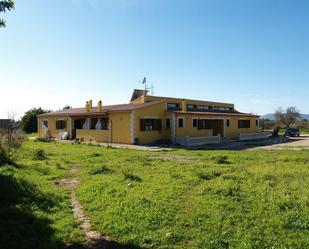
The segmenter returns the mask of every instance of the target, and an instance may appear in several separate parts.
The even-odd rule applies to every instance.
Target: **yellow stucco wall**
[[[256,126],[256,120],[259,118],[255,117],[251,117],[250,116],[246,117],[230,117],[230,127],[227,127],[225,121],[225,137],[230,138],[239,138],[240,133],[246,133],[257,132],[260,130],[258,126]],[[250,128],[238,128],[238,120],[250,120]]]
[[[177,114],[176,119],[180,118],[180,117],[184,118],[184,128],[178,128],[178,124],[176,120],[176,136],[182,137],[185,136],[191,136],[195,137],[204,136],[213,136],[213,130],[201,129],[193,128],[193,118],[202,119],[206,119],[223,120],[223,132],[222,136],[229,138],[238,138],[241,133],[246,133],[257,132],[260,130],[258,126],[256,126],[256,121],[259,117],[253,117],[249,116],[245,117],[237,116],[229,116],[227,115],[217,116],[193,114]],[[250,128],[238,128],[238,120],[250,120]],[[227,126],[227,119],[231,120],[230,121],[230,127]]]
[[[158,101],[162,101],[168,103],[178,103],[182,109],[183,111],[187,111],[187,104],[200,105],[215,106],[231,108],[234,108],[234,104],[228,103],[224,103],[208,101],[196,100],[185,99],[177,98],[160,97],[154,96],[146,96],[144,101],[147,102]]]
[[[193,127],[193,120],[194,118],[201,119],[206,117],[201,115],[178,114],[176,117],[176,119],[177,121],[179,117],[184,119],[184,127],[182,128],[178,128],[178,122],[176,121],[176,137],[177,136],[181,137],[186,136],[198,137],[207,136],[212,136],[213,134],[212,130],[206,129],[197,129],[197,127]]]
[[[176,121],[176,126],[175,135],[179,137],[188,136],[198,137],[205,136],[210,136],[214,134],[212,130],[193,128],[193,118],[202,119],[224,119],[224,137],[233,138],[238,138],[241,133],[259,132],[259,127],[256,126],[256,121],[259,117],[251,116],[235,116],[224,114],[219,116],[211,115],[181,113],[174,114],[165,110],[166,104],[163,102],[129,112],[114,112],[110,114],[112,130],[105,131],[101,130],[77,130],[77,138],[85,137],[85,141],[105,142],[122,143],[130,144],[134,142],[134,138],[138,138],[141,145],[142,144],[147,144],[162,140],[168,140],[172,139],[172,128],[168,129],[166,127],[166,118],[171,118],[171,127],[173,124],[173,115],[175,115]],[[46,116],[38,118],[39,130],[40,137],[45,137],[45,134],[43,126],[43,120],[48,120],[49,131],[52,137],[59,138],[60,132],[63,131],[68,131],[71,137],[72,122],[70,117],[64,116]],[[157,118],[162,120],[162,131],[140,131],[140,119],[144,118]],[[56,120],[60,119],[67,120],[67,128],[64,130],[56,130]],[[238,128],[238,119],[250,120],[251,124],[249,129]],[[182,117],[184,118],[184,128],[178,128],[177,118]],[[227,128],[226,121],[228,118],[230,121],[230,126]]]
[[[171,130],[165,128],[165,103],[159,103],[148,107],[136,110],[134,116],[134,137],[139,139],[140,144],[147,144],[155,142],[161,140],[165,140],[170,139]],[[140,128],[140,119],[144,119],[147,118],[157,118],[162,120],[162,130],[160,131],[141,131]]]
[[[38,120],[38,132],[40,137],[46,137],[45,132],[46,129],[44,128],[43,123],[44,120],[48,120],[48,131],[52,138],[56,138],[59,139],[60,137],[60,132],[64,131],[69,132],[69,136],[71,136],[72,125],[71,118],[67,116],[46,116],[44,117],[39,117]],[[58,120],[66,120],[67,126],[66,124],[66,129],[60,129],[62,130],[56,129],[56,121]]]
[[[80,141],[84,140],[86,142],[107,142],[107,143],[111,141],[111,132],[108,130],[76,130],[76,138],[80,140]]]
[[[131,112],[114,112],[116,113],[111,113],[112,131],[112,142],[115,143],[123,143],[130,144],[131,142],[131,135],[130,137],[131,131]]]

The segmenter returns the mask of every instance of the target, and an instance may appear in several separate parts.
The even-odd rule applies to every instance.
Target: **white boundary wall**
[[[256,133],[241,133],[239,137],[239,140],[242,141],[250,140],[263,139],[267,138],[272,134],[268,132],[258,132]]]
[[[184,137],[176,137],[175,140],[175,144],[176,144],[187,147],[198,146],[206,145],[211,144],[219,144],[221,140],[221,138],[220,136],[216,136],[198,137],[191,137],[188,136]]]

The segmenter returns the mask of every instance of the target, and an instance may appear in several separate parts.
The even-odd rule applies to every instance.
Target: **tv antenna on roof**
[[[142,81],[142,84],[146,85],[145,86],[145,92],[147,92],[147,80],[145,76]]]
[[[149,86],[148,88],[147,81],[146,77],[144,77],[141,83],[145,85],[145,86],[144,90],[145,88],[145,93],[146,93],[150,91],[151,95],[155,94],[154,93],[154,87],[152,83],[150,88]]]

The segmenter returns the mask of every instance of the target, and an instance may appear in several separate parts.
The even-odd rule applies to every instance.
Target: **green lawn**
[[[68,243],[79,245],[83,242],[82,232],[74,220],[70,211],[70,196],[66,190],[55,184],[55,180],[70,176],[67,168],[74,165],[79,169],[73,176],[80,177],[82,184],[77,191],[77,197],[84,206],[91,219],[93,227],[103,234],[122,244],[133,244],[142,248],[309,248],[309,150],[291,151],[193,151],[181,150],[153,152],[97,147],[88,145],[51,143],[28,141],[24,145],[19,154],[18,162],[19,168],[6,167],[0,168],[0,193],[4,195],[0,209],[0,248],[58,248]],[[37,149],[44,149],[47,154],[47,160],[35,160],[33,155]]]
[[[309,128],[305,129],[301,129],[301,134],[309,134]]]

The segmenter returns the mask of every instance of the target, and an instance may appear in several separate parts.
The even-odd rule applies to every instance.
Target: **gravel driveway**
[[[299,137],[296,137],[282,138],[282,141],[275,142],[274,144],[260,145],[256,147],[253,147],[247,149],[249,150],[271,150],[290,149],[294,150],[305,149],[309,149],[309,136],[308,134],[304,134]]]

